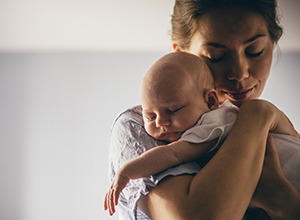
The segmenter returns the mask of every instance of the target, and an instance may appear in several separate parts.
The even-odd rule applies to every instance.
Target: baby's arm
[[[130,161],[123,166],[118,172],[121,175],[130,179],[136,179],[149,176],[162,171],[176,165],[186,162],[192,161],[203,155],[206,152],[217,142],[215,141],[211,141],[199,144],[194,144],[186,141],[180,140],[179,141],[173,142],[167,145],[158,146],[147,151],[138,157]]]
[[[109,204],[111,210],[114,210],[114,208],[118,203],[118,199],[121,192],[126,186],[130,179],[136,179],[152,175],[156,173],[160,172],[173,166],[178,165],[182,163],[195,160],[206,152],[216,144],[216,140],[206,142],[199,144],[195,144],[191,143],[181,140],[165,145],[159,146],[151,149],[147,151],[138,157],[128,162],[120,168],[120,169],[116,174],[111,184],[110,188],[105,197],[105,204]]]

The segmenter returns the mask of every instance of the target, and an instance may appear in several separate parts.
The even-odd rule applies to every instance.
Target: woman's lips
[[[228,92],[230,91],[224,92],[224,93],[230,97],[232,99],[237,101],[246,100],[249,98],[252,93],[252,92],[254,88],[253,86],[253,88],[239,91],[240,92]]]

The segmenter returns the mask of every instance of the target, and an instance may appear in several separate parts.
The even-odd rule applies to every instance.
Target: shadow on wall
[[[22,219],[24,208],[24,203],[23,205],[25,190],[25,163],[24,159],[26,154],[24,146],[27,138],[26,120],[26,100],[23,91],[25,85],[22,85],[26,76],[21,74],[16,79],[16,75],[6,74],[2,68],[3,66],[1,61],[0,63],[0,101],[1,103],[0,114],[0,191],[1,198],[0,199],[0,219],[17,220]]]

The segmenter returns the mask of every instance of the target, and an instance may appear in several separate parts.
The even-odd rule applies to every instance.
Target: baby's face
[[[204,98],[203,94],[199,94],[199,90],[195,89],[195,87],[190,85],[183,85],[179,87],[177,83],[176,86],[171,86],[167,85],[159,91],[148,93],[143,93],[142,98],[143,116],[145,128],[148,134],[154,138],[160,140],[171,142],[178,140],[185,131],[195,125],[199,119],[204,113],[209,111],[208,105]]]

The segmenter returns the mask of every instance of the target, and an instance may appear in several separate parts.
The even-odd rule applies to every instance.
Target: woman
[[[221,101],[229,100],[238,106],[241,106],[239,116],[230,134],[214,157],[202,168],[195,162],[176,167],[161,174],[159,179],[155,177],[132,181],[122,194],[119,203],[119,212],[121,219],[219,219],[296,219],[300,219],[300,196],[296,190],[283,175],[272,139],[267,139],[269,131],[292,134],[296,133],[286,117],[270,103],[256,100],[248,101],[259,97],[263,90],[270,71],[273,50],[283,31],[277,23],[276,6],[276,0],[179,0],[175,4],[172,19],[172,31],[173,47],[175,51],[183,51],[195,54],[204,59],[212,71],[218,96]],[[134,107],[120,115],[113,126],[111,138],[111,176],[125,162],[160,144],[147,135],[143,127],[140,107]],[[251,206],[261,208],[264,212],[249,208]]]

